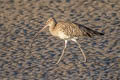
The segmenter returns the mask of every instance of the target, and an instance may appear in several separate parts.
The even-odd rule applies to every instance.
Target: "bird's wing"
[[[82,36],[93,37],[95,35],[103,35],[103,33],[98,32],[91,29],[87,27],[80,24],[73,23],[69,22],[61,22],[57,24],[57,27],[59,27],[60,31],[65,32],[63,33],[71,37],[78,37]]]

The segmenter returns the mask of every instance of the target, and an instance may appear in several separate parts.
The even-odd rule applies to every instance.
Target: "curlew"
[[[92,37],[96,35],[104,35],[104,34],[93,30],[83,25],[70,22],[58,22],[53,18],[49,18],[47,21],[45,26],[36,34],[35,35],[33,39],[34,40],[38,35],[38,34],[46,28],[49,27],[49,30],[52,35],[59,38],[64,40],[65,41],[64,46],[64,48],[61,55],[60,56],[56,64],[58,64],[61,60],[65,52],[65,50],[67,46],[67,42],[70,40],[75,41],[73,42],[77,43],[78,46],[84,58],[84,62],[88,61],[87,60],[86,56],[82,49],[80,44],[78,43],[77,39],[81,37],[85,37],[83,36],[88,37]],[[31,45],[32,47],[32,42]]]

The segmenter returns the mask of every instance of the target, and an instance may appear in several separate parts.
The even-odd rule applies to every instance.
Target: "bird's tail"
[[[100,32],[94,31],[93,32],[94,34],[100,36],[101,36],[105,34]]]
[[[89,28],[85,27],[87,29],[83,31],[86,32],[83,34],[89,37],[98,36],[103,36],[104,34],[105,33],[98,32]]]
[[[77,24],[81,31],[81,34],[84,36],[92,37],[95,36],[100,36],[104,35],[104,33],[98,32],[87,27],[83,25],[75,23],[76,24]]]

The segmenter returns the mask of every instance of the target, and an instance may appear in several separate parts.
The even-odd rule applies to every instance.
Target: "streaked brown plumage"
[[[96,35],[104,35],[104,34],[93,30],[80,24],[78,24],[70,22],[55,22],[57,21],[53,18],[52,18],[48,19],[48,20],[45,27],[44,27],[34,36],[34,40],[36,36],[43,30],[48,26],[49,26],[49,30],[52,35],[60,38],[64,40],[65,40],[65,45],[62,53],[58,61],[57,60],[57,65],[59,63],[61,59],[64,54],[65,48],[66,50],[68,40],[71,40],[77,43],[84,57],[84,61],[86,62],[86,57],[82,49],[81,48],[80,44],[78,43],[76,39],[80,37],[85,37],[83,36],[88,37],[92,37]]]

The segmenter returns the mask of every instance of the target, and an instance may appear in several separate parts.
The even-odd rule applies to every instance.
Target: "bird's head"
[[[50,27],[51,26],[55,26],[56,24],[56,20],[55,19],[51,17],[51,18],[48,19],[45,26],[39,31],[41,32],[42,31],[49,26]]]
[[[47,26],[54,26],[56,22],[56,20],[52,17],[48,19],[46,23]]]

